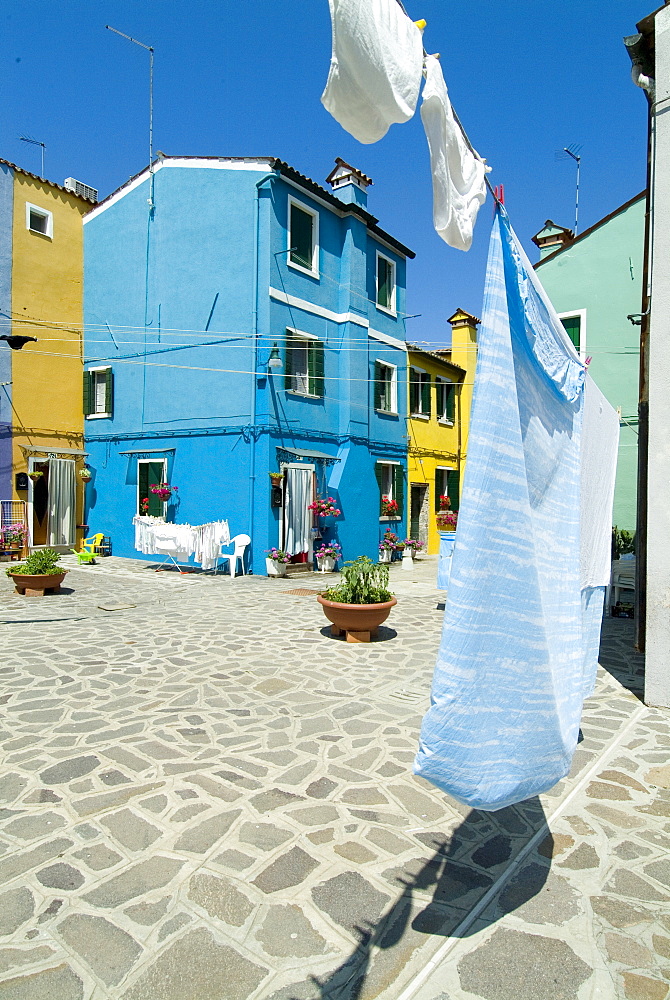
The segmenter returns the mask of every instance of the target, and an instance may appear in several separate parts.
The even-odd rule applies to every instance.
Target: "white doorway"
[[[75,544],[76,478],[75,476],[75,460],[36,456],[29,459],[29,473],[42,473],[38,477],[29,476],[28,505],[28,520],[30,543],[33,547],[46,546],[58,549],[68,549]]]
[[[281,530],[280,548],[291,553],[295,561],[311,564],[313,557],[313,537],[312,528],[314,519],[308,507],[315,500],[315,466],[300,463],[284,465],[286,474],[283,515]]]

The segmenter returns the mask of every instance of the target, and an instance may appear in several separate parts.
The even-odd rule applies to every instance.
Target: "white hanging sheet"
[[[466,251],[470,248],[477,214],[486,197],[485,175],[490,169],[479,156],[471,151],[454,116],[440,64],[436,57],[428,55],[425,60],[426,76],[420,112],[430,152],[433,192],[433,210],[434,226],[438,234],[449,246]]]
[[[327,84],[321,99],[324,106],[342,127],[362,143],[374,143],[385,135],[391,124],[405,122],[413,116],[418,99],[423,65],[423,46],[421,32],[404,12],[396,0],[329,0],[332,28],[332,56]]]

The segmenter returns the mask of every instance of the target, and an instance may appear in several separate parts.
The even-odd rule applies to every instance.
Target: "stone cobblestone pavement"
[[[670,983],[670,713],[645,708],[639,699],[642,663],[632,651],[632,622],[606,620],[597,690],[587,704],[572,775],[545,795],[491,815],[467,809],[411,774],[418,727],[426,705],[441,623],[434,562],[425,561],[411,574],[395,571],[392,585],[400,600],[378,642],[356,647],[330,637],[313,593],[332,579],[316,575],[284,580],[156,573],[144,562],[112,558],[78,569],[72,556],[64,594],[41,598],[18,598],[3,575],[0,581],[0,742],[0,1000],[572,1000],[664,1000]]]

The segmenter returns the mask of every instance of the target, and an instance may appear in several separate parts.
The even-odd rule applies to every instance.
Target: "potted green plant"
[[[3,552],[13,555],[20,552],[24,547],[27,533],[25,525],[21,522],[17,522],[7,526],[0,531],[0,547]]]
[[[92,476],[92,473],[90,469],[86,467],[79,470],[78,474],[80,478],[83,482],[87,482],[91,480]]]
[[[377,564],[364,555],[344,564],[341,573],[341,581],[337,586],[316,597],[331,624],[331,634],[337,636],[345,632],[347,642],[367,642],[377,634],[379,626],[386,620],[397,600],[388,589],[389,571],[387,566]]]
[[[28,590],[40,592],[57,592],[68,570],[64,570],[57,567],[60,557],[53,549],[37,549],[29,555],[24,563],[14,565],[6,570],[7,576],[11,577],[15,585],[16,592],[22,595]]]
[[[396,550],[399,539],[397,534],[389,530],[387,530],[379,544],[379,562],[383,564],[389,564],[392,560],[392,555]]]

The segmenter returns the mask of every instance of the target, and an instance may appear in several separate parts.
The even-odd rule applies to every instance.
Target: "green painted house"
[[[627,316],[634,315],[638,320],[641,307],[645,209],[645,193],[643,191],[575,238],[572,232],[548,220],[544,228],[532,239],[540,249],[540,260],[535,266],[543,285],[573,342],[583,358],[592,357],[589,372],[608,400],[620,413],[620,443],[614,503],[613,523],[623,529],[634,530],[636,522],[638,389],[639,381],[639,325],[633,325]]]

